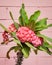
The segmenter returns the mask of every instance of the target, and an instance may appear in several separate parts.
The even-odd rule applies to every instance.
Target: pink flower
[[[3,37],[3,41],[5,42],[9,41],[8,32],[4,31],[2,35]]]
[[[42,46],[43,39],[35,35],[37,34],[33,33],[35,32],[26,27],[20,27],[16,33],[17,36],[22,43],[26,42],[30,42],[31,43],[36,47],[40,46],[41,44]]]
[[[13,22],[9,27],[8,30],[11,32],[16,32],[17,28],[16,30],[15,26]]]

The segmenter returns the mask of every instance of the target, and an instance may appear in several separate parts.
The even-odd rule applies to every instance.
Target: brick
[[[6,65],[6,58],[0,58],[0,65]]]
[[[52,65],[52,56],[50,57],[37,57],[37,65],[47,65],[45,64],[49,65]]]
[[[52,0],[49,1],[45,0],[40,0],[42,1],[36,0],[22,0],[23,3],[27,6],[52,6]]]
[[[14,58],[7,59],[6,57],[6,65],[15,65],[16,63]]]
[[[4,0],[6,1],[2,0],[0,2],[0,6],[20,6],[22,4],[22,0]],[[10,4],[9,5],[9,3],[10,3]]]

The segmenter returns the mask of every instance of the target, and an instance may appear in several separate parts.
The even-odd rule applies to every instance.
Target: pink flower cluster
[[[24,43],[25,41],[26,43],[26,41],[31,43],[36,47],[40,46],[41,44],[42,46],[43,39],[40,37],[36,36],[36,34],[34,33],[35,32],[26,27],[20,27],[16,33],[16,34],[20,41]]]
[[[8,29],[10,32],[16,32],[16,35],[22,43],[28,42],[32,43],[35,47],[37,47],[41,45],[42,45],[43,41],[43,38],[36,36],[37,35],[33,32],[35,31],[33,31],[27,27],[22,26],[21,28],[20,26],[18,30],[17,30],[14,25],[15,24],[11,24]],[[4,32],[3,35],[4,40],[8,40],[8,36],[6,34],[8,33]]]

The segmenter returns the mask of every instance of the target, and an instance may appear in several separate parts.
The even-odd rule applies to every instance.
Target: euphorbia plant
[[[13,51],[17,52],[18,57],[17,55],[18,58],[17,63],[16,65],[21,65],[21,63],[23,59],[23,57],[28,58],[30,53],[30,51],[32,48],[36,55],[38,51],[38,50],[47,52],[50,56],[52,53],[52,51],[49,50],[52,49],[52,44],[50,44],[48,43],[51,42],[52,43],[52,39],[40,33],[40,31],[45,30],[43,29],[47,29],[47,28],[52,26],[52,24],[48,24],[47,26],[47,18],[44,18],[38,21],[37,20],[40,15],[41,11],[40,13],[40,10],[37,11],[32,14],[28,20],[28,18],[27,14],[25,10],[24,4],[22,4],[22,6],[20,10],[19,23],[17,21],[16,23],[13,17],[11,11],[10,14],[11,18],[13,21],[13,23],[7,28],[3,25],[0,23],[0,25],[4,30],[3,35],[2,33],[3,39],[2,45],[3,44],[5,44],[3,43],[8,44],[10,42],[14,41],[17,45],[10,48],[8,52],[7,53],[7,58],[10,58],[9,53],[11,50],[15,50]],[[12,40],[9,39],[9,36],[12,37]]]

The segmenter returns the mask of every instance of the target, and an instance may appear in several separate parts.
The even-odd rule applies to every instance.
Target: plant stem
[[[17,52],[17,58],[16,65],[22,65],[23,57],[23,55],[21,51]]]

